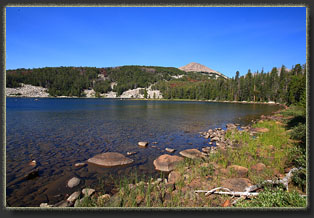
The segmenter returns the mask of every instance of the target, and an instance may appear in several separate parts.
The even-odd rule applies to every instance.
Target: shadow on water
[[[154,170],[153,162],[158,156],[166,153],[165,148],[176,148],[174,155],[178,155],[181,150],[192,148],[200,149],[208,145],[208,141],[201,137],[199,133],[209,129],[219,127],[224,128],[226,124],[232,122],[245,125],[262,114],[268,114],[278,109],[278,106],[200,102],[142,101],[103,99],[60,99],[46,98],[35,101],[31,98],[7,98],[6,109],[6,126],[7,140],[6,144],[7,200],[10,206],[37,206],[41,203],[46,202],[53,204],[65,199],[67,195],[81,188],[90,187],[110,193],[115,181],[136,172],[139,177],[144,176],[160,177],[160,173]],[[137,152],[129,157],[134,159],[134,163],[128,166],[112,168],[102,168],[89,165],[77,169],[73,164],[85,161],[96,154],[109,151],[122,153],[126,156],[126,152]],[[27,172],[26,168],[33,158],[37,161],[39,176],[33,179],[19,181]],[[81,178],[80,185],[71,189],[66,186],[68,180],[74,176]],[[149,141],[148,148],[141,148],[136,145],[140,141]]]

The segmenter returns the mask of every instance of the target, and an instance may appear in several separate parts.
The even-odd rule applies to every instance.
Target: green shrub
[[[111,91],[110,81],[106,80],[104,81],[103,80],[95,82],[94,87],[95,92],[98,93],[105,93],[109,91]]]
[[[306,198],[301,196],[295,191],[291,192],[287,192],[282,189],[277,187],[276,189],[272,190],[268,188],[264,191],[260,193],[257,197],[253,198],[252,200],[239,202],[236,206],[237,207],[306,207]]]
[[[303,168],[301,169],[297,172],[293,174],[292,181],[294,185],[302,189],[303,192],[305,192],[306,186],[306,170],[307,169]]]
[[[299,123],[298,125],[293,128],[290,134],[291,138],[296,140],[300,141],[300,146],[303,148],[305,148],[306,142],[306,125],[303,123]]]

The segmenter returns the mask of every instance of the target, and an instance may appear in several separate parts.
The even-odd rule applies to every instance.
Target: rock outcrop
[[[48,94],[47,89],[42,87],[25,84],[24,85],[22,82],[21,87],[15,88],[6,88],[6,96],[11,96],[11,97],[15,96],[26,97],[49,97],[49,92]]]

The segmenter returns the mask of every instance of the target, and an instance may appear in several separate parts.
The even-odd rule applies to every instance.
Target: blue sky
[[[69,66],[112,67],[126,65],[138,65],[180,67],[192,62],[197,62],[231,77],[239,70],[241,75],[246,74],[249,68],[253,72],[260,70],[270,71],[274,66],[279,67],[283,64],[290,69],[292,65],[306,63],[306,7],[300,7],[103,7],[75,7],[6,7],[6,69]]]

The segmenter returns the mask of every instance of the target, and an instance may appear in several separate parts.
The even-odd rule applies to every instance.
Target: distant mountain
[[[177,68],[179,69],[186,72],[205,72],[209,74],[209,75],[213,75],[217,77],[222,77],[226,79],[228,78],[227,76],[223,75],[223,74],[211,69],[211,68],[205,66],[198,63],[192,62],[184,66]]]

